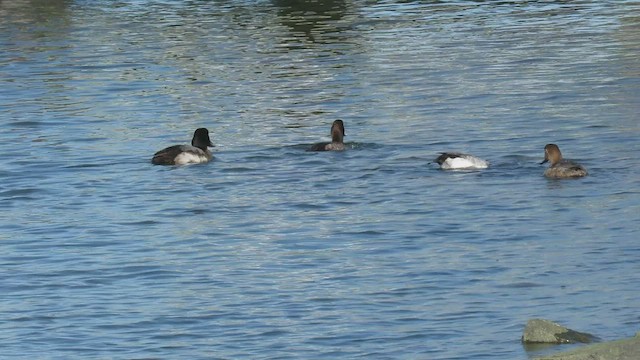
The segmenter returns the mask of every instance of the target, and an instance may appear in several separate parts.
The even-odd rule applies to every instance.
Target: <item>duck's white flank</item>
[[[205,152],[201,150],[196,148],[195,150],[187,151],[182,152],[176,156],[174,161],[176,165],[195,164],[207,162],[210,160],[211,156],[207,156]]]
[[[470,155],[464,155],[456,157],[449,157],[445,159],[441,165],[441,168],[446,170],[457,169],[483,169],[488,168],[489,165],[487,161]]]

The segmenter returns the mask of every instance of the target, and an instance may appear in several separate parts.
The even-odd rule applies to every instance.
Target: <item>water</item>
[[[368,1],[33,1],[0,1],[0,212],[0,340],[3,358],[82,359],[124,358],[259,359],[524,359],[566,347],[536,351],[523,348],[518,339],[528,318],[542,317],[609,339],[631,336],[640,329],[638,294],[640,207],[640,97],[640,3],[633,1],[372,2]],[[216,159],[211,164],[181,167],[151,166],[151,154],[168,145],[188,142],[195,127],[211,129]],[[566,156],[584,163],[591,175],[580,180],[556,181],[543,178],[543,146],[550,142],[558,143]],[[493,167],[481,172],[444,172],[429,163],[441,150],[467,151],[488,159]],[[306,145],[327,140],[332,120],[343,118],[350,150],[342,153],[309,153]]]

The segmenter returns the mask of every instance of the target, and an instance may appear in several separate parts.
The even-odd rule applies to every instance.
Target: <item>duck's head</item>
[[[562,156],[558,146],[555,144],[547,144],[544,149],[545,151],[545,155],[544,160],[539,164],[543,164],[549,161],[550,162],[552,166],[562,160]]]
[[[345,132],[344,125],[343,121],[338,119],[333,122],[331,129],[332,141],[335,142],[343,142],[343,137],[345,136]]]
[[[199,128],[195,130],[192,141],[192,146],[197,147],[201,149],[206,151],[208,146],[213,146],[213,145],[209,137],[209,131],[205,128]]]

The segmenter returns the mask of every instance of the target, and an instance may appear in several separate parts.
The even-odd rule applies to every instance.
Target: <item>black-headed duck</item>
[[[152,163],[156,165],[177,165],[205,163],[212,159],[212,154],[208,149],[209,146],[213,146],[209,137],[209,131],[205,128],[198,128],[194,133],[192,140],[191,145],[176,145],[168,147],[155,153],[152,159]]]

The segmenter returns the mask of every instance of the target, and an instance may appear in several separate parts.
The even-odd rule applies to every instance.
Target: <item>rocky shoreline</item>
[[[590,344],[573,350],[558,353],[535,358],[535,360],[636,360],[640,359],[640,332],[633,337],[614,341],[600,342],[596,336],[586,333],[576,331],[562,326],[549,320],[539,319],[531,319],[527,324],[523,333],[522,340],[523,344],[527,345],[536,344],[550,344],[581,343]],[[589,343],[598,342],[594,344]]]

